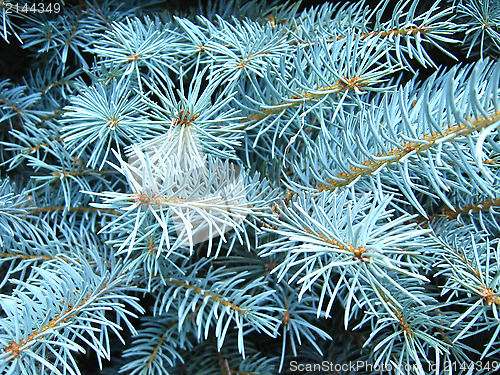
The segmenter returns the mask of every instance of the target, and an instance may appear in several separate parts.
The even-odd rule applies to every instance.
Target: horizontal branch
[[[468,126],[464,124],[460,124],[443,129],[442,133],[436,132],[430,135],[426,135],[417,142],[407,142],[399,148],[390,151],[376,156],[376,159],[380,158],[384,160],[368,160],[361,164],[365,167],[350,167],[351,172],[337,174],[340,181],[329,179],[326,184],[317,184],[317,190],[321,192],[326,190],[333,191],[338,188],[347,186],[359,178],[365,177],[371,175],[383,167],[398,163],[411,153],[419,154],[423,151],[428,150],[445,142],[452,142],[456,137],[467,136],[476,131],[479,131],[495,123],[500,121],[500,111],[497,111],[486,118],[482,116],[474,119],[467,119]],[[388,157],[392,157],[388,161]]]
[[[61,109],[54,111],[52,114],[40,117],[40,121],[34,124],[35,127],[37,127],[42,124],[46,121],[56,118],[60,118],[63,114],[67,112],[67,110]]]
[[[0,253],[0,258],[9,259],[15,259],[27,261],[33,260],[34,261],[38,260],[45,261],[52,261],[58,259],[60,259],[68,263],[72,262],[81,263],[80,259],[71,259],[71,260],[67,257],[58,253],[57,256],[38,255],[30,254],[8,253]],[[95,259],[90,259],[84,259],[88,264],[92,264],[96,263]],[[105,261],[105,264],[109,267],[111,267],[111,263],[109,261]]]
[[[294,95],[286,100],[275,105],[275,108],[267,108],[255,113],[241,122],[257,122],[265,118],[270,115],[278,113],[289,108],[292,108],[314,99],[319,99],[327,95],[334,93],[336,94],[343,91],[356,90],[363,91],[363,88],[369,85],[359,77],[343,77],[343,80],[339,80],[331,85],[330,86],[320,87],[313,91],[307,91],[301,95]]]
[[[27,149],[22,152],[28,154],[43,148],[42,147],[50,146],[50,143],[45,142]],[[51,142],[62,142],[65,138],[66,137],[62,137],[57,139],[51,140]]]
[[[6,105],[14,110],[17,114],[22,115],[25,113],[19,108],[13,104],[0,97],[0,102]]]
[[[82,176],[86,176],[94,174],[99,174],[112,173],[115,171],[111,170],[98,170],[92,169],[94,170],[71,171],[68,172],[63,170],[54,172],[53,171],[52,175],[59,178],[61,177],[74,176],[72,177]]]
[[[500,198],[497,198],[493,200],[490,199],[461,207],[457,207],[453,210],[448,207],[443,208],[441,211],[426,218],[422,216],[418,218],[417,223],[427,226],[427,223],[438,217],[445,217],[450,220],[454,220],[459,216],[468,215],[472,213],[475,213],[487,211],[494,207],[500,207]]]
[[[384,31],[375,31],[367,33],[360,33],[359,36],[362,39],[378,36],[382,38],[389,38],[400,35],[404,36],[408,35],[415,36],[420,35],[424,36],[433,32],[424,26],[418,27],[411,27],[403,29],[396,29]],[[315,40],[308,40],[304,41],[294,41],[290,42],[290,45],[305,45],[312,44],[316,42]],[[340,36],[327,38],[326,41],[331,42],[335,42],[346,38],[345,34]],[[359,34],[354,34],[355,39]]]
[[[469,205],[467,205],[462,208],[458,208],[454,211],[447,207],[444,208],[439,216],[445,216],[450,219],[456,219],[460,215],[466,215],[472,212],[477,212],[486,211],[493,207],[500,207],[500,198],[492,200],[490,199],[485,201],[479,202]]]
[[[57,211],[62,211],[66,210],[70,212],[79,212],[84,213],[88,212],[105,213],[116,215],[119,215],[120,213],[114,210],[91,207],[81,206],[73,206],[69,207],[61,206],[46,206],[48,207],[44,207],[30,208],[25,210],[29,213],[38,214]]]
[[[57,258],[53,256],[37,255],[20,254],[14,253],[0,253],[0,258],[14,258],[24,260],[40,260],[47,261],[54,260]],[[67,259],[63,257],[59,257],[62,259],[66,261]]]
[[[165,282],[169,284],[178,286],[187,289],[193,290],[196,294],[200,294],[204,297],[208,296],[214,301],[220,303],[225,306],[229,306],[232,310],[236,311],[242,315],[247,314],[251,311],[247,310],[242,310],[240,306],[235,305],[235,304],[226,300],[222,297],[217,296],[216,294],[208,291],[202,290],[202,289],[178,280],[166,279]]]
[[[363,246],[355,248],[352,244],[346,246],[334,239],[328,238],[322,233],[316,233],[306,228],[303,228],[308,234],[316,236],[320,238],[324,241],[342,250],[350,252],[353,256],[361,261],[366,261],[364,254],[371,251],[367,249]]]

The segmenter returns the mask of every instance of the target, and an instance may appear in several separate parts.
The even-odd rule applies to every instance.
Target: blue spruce
[[[310,7],[299,2],[209,1],[187,9],[182,2],[90,0],[35,3],[23,0],[0,2],[1,57],[0,88],[0,374],[127,374],[131,375],[340,374],[496,374],[500,365],[500,141],[500,2],[495,0],[334,2]]]

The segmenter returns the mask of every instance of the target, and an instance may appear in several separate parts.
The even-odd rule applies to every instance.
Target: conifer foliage
[[[500,125],[500,1],[474,0],[327,3],[308,8],[298,2],[218,1],[179,11],[159,2],[96,0],[36,3],[20,0],[0,2],[0,31],[7,65],[7,54],[17,50],[29,67],[20,77],[5,68],[0,74],[0,374],[210,374],[449,374],[496,373],[500,367],[500,145],[498,133]]]

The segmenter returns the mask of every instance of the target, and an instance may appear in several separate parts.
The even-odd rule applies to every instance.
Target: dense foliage
[[[307,8],[298,3],[219,1],[179,11],[158,2],[89,1],[42,3],[0,1],[0,27],[3,40],[0,79],[0,374],[299,374],[452,374],[495,373],[500,365],[500,224],[500,145],[497,132],[500,125],[500,2],[492,0],[422,1],[330,3]]]

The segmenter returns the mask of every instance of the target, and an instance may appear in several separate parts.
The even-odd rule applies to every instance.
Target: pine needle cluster
[[[500,368],[500,62],[500,2],[496,0],[399,1],[328,3],[307,8],[299,2],[217,1],[178,11],[160,2],[93,0],[38,3],[21,0],[0,2],[0,30],[5,56],[0,58],[3,67],[14,50],[29,68],[20,76],[5,67],[0,75],[0,374],[234,375],[239,374],[496,374]]]

